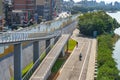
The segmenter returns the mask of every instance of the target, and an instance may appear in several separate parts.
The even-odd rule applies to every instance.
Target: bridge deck
[[[70,36],[71,35],[69,35],[65,34],[67,35],[62,35],[58,41],[48,54],[39,66],[31,77],[30,80],[47,80],[45,79],[49,76],[49,72],[51,71],[51,69],[55,62],[61,51],[64,47],[68,40]]]

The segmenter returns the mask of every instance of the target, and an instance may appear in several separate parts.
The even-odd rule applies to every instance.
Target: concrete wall
[[[13,71],[13,56],[10,56],[9,54],[9,56],[0,61],[0,80],[10,80],[10,71],[11,73],[10,69],[10,67]],[[11,74],[11,75],[12,75],[13,74]]]
[[[5,57],[0,59],[0,80],[10,80],[11,76],[13,76],[13,71],[14,73],[13,68],[13,61],[14,63],[13,58],[13,54],[10,54],[6,56]],[[23,68],[33,60],[33,45],[31,44],[23,48],[22,61],[22,68]],[[39,52],[43,52],[43,51],[45,48],[45,41],[42,41],[38,44],[40,44],[40,47],[41,51]]]

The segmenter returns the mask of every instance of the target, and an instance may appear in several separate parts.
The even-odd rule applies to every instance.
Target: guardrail
[[[7,33],[4,33],[0,34],[0,43],[11,42],[19,41],[26,40],[30,40],[30,39],[44,37],[52,34],[54,33],[47,33],[33,32],[35,33],[31,32],[11,32]]]
[[[40,24],[35,27],[28,27],[21,30],[20,30],[13,32],[6,32],[0,33],[0,42],[4,42],[15,41],[22,40],[26,40],[32,37],[29,36],[33,35],[34,32],[35,35],[40,34],[42,35],[43,33],[47,34],[55,31],[62,28],[63,27],[74,21],[77,17],[79,15],[75,15],[73,16],[69,16],[68,18],[56,20],[48,21]]]

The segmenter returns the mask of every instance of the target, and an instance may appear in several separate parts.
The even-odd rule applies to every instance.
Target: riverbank
[[[117,64],[118,65],[116,65],[119,70],[120,70],[120,39],[119,39],[115,42],[114,46],[113,57],[115,61]],[[106,13],[109,15],[113,18],[117,20],[118,23],[120,23],[120,14],[119,16],[120,12],[119,10],[117,13]],[[119,28],[115,29],[114,33],[118,35],[120,38],[120,25]]]
[[[98,64],[98,71],[97,80],[116,80],[114,79],[119,80],[120,79],[119,72],[118,68],[116,66],[117,64],[112,56],[113,52],[112,53],[113,49],[114,42],[116,42],[117,38],[117,36],[115,39],[115,36],[108,34],[104,34],[106,35],[102,35],[98,37],[98,54],[97,58]]]

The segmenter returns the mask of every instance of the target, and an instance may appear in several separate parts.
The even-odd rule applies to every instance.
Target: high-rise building
[[[44,4],[45,2],[44,6],[44,10],[43,15],[44,13],[44,18],[47,20],[51,20],[52,15],[51,12],[52,8],[51,10],[51,4],[52,0],[45,0]]]
[[[13,0],[13,5],[15,10],[19,10],[26,11],[31,13],[35,13],[36,4],[36,0]]]
[[[2,2],[3,4],[2,0],[0,0],[0,30],[1,32],[3,25],[2,27],[3,23],[3,6]]]
[[[36,2],[37,10],[36,10],[39,16],[42,16],[42,19],[49,20],[51,20],[53,18],[53,14],[54,4],[54,0],[36,0]]]
[[[35,17],[36,4],[36,0],[12,0],[13,4],[13,16],[14,16],[12,21],[15,23],[16,24],[20,24],[29,23],[27,22],[31,20],[30,19],[34,18],[35,19],[34,15]],[[16,21],[16,20],[17,20],[18,21]],[[14,22],[14,21],[15,21],[15,22]]]
[[[58,14],[62,12],[62,8],[63,0],[55,0],[55,9]]]
[[[43,18],[44,14],[44,12],[43,14],[44,10],[45,0],[36,0],[36,10],[37,14]]]
[[[0,17],[2,14],[2,0],[0,0]]]

